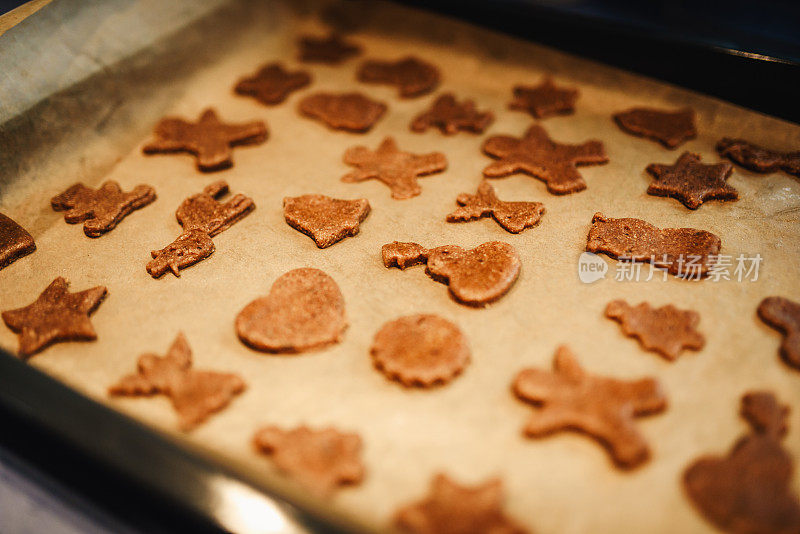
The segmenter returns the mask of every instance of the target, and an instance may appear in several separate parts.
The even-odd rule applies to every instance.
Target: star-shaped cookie
[[[68,291],[68,283],[63,277],[58,277],[47,287],[33,303],[23,308],[2,312],[2,318],[6,325],[19,335],[19,353],[26,358],[57,342],[79,340],[95,340],[97,336],[91,323],[89,317],[99,306],[107,294],[107,288],[100,286],[74,293]]]
[[[568,114],[573,112],[579,93],[577,89],[556,86],[551,77],[546,77],[539,85],[534,87],[519,85],[514,87],[513,92],[514,100],[509,104],[510,109],[520,110],[529,112],[533,117],[540,119],[559,114]]]
[[[253,76],[242,78],[235,87],[235,93],[242,95],[251,96],[266,105],[274,105],[283,102],[290,93],[311,84],[311,77],[306,71],[288,71],[279,63],[272,63],[264,66]]]
[[[145,154],[162,153],[187,152],[196,156],[198,169],[206,172],[220,170],[232,166],[232,146],[263,143],[267,137],[267,128],[263,121],[233,124],[221,122],[215,111],[210,108],[204,111],[197,122],[192,123],[180,118],[168,117],[161,120],[155,130],[155,139],[142,148]]]
[[[481,133],[495,120],[492,112],[479,112],[476,108],[473,100],[466,100],[462,102],[458,102],[452,93],[447,93],[438,97],[430,109],[425,111],[414,118],[410,127],[413,132],[424,132],[431,127],[437,127],[444,135],[453,135],[460,131],[466,131],[476,133]]]
[[[726,182],[732,172],[732,164],[725,162],[713,164],[703,164],[699,155],[685,151],[678,159],[674,165],[656,164],[650,164],[646,169],[655,179],[648,188],[647,193],[656,196],[663,196],[675,198],[684,204],[688,209],[697,209],[707,200],[711,199],[726,200],[738,200],[738,192]]]
[[[311,237],[319,248],[326,248],[338,242],[347,237],[356,235],[359,231],[360,223],[365,220],[370,211],[369,202],[365,199],[349,200],[337,199],[322,195],[311,194],[298,197],[286,197],[283,201],[285,220],[290,226]]]
[[[462,486],[443,474],[437,474],[432,481],[428,497],[399,509],[395,516],[394,524],[399,530],[416,534],[523,534],[528,531],[506,515],[503,510],[503,489],[501,479],[493,478],[473,487]]]
[[[443,153],[437,152],[422,155],[418,155],[399,150],[395,141],[392,137],[386,137],[380,145],[377,150],[373,151],[363,146],[352,147],[345,152],[344,162],[357,168],[341,178],[345,182],[359,182],[370,179],[376,179],[382,182],[390,188],[392,199],[407,199],[421,194],[421,189],[417,181],[417,177],[444,171],[447,166],[447,161]]]
[[[579,145],[562,144],[551,140],[546,131],[541,126],[535,125],[527,130],[521,139],[505,135],[489,137],[481,148],[488,155],[499,160],[484,168],[483,175],[489,178],[503,177],[519,172],[524,172],[545,182],[549,192],[553,194],[565,194],[577,192],[586,188],[586,184],[576,166],[607,163],[608,159],[601,141],[592,140]]]
[[[300,61],[331,64],[338,64],[353,56],[358,55],[361,51],[361,47],[355,44],[345,40],[338,34],[332,33],[326,37],[303,36],[298,41],[300,49],[299,56]]]

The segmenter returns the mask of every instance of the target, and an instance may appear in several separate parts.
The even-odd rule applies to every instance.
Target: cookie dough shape
[[[466,250],[458,246],[450,245],[427,249],[416,243],[395,242],[382,246],[382,259],[386,268],[396,267],[402,269],[418,264],[427,264],[426,271],[431,278],[447,285],[453,298],[463,304],[480,307],[497,300],[508,292],[518,277],[521,266],[521,262],[515,248],[507,243],[495,241],[484,243],[472,249]]]
[[[93,189],[81,183],[76,183],[60,194],[55,196],[51,200],[51,205],[54,211],[65,211],[64,218],[67,223],[72,224],[84,222],[84,233],[90,237],[98,237],[116,227],[128,214],[153,202],[156,198],[155,190],[151,186],[145,185],[139,185],[129,192],[123,192],[119,184],[114,181],[107,181],[98,189]]]
[[[800,303],[781,297],[773,296],[765,299],[759,304],[757,312],[762,321],[785,335],[780,348],[780,354],[783,360],[789,365],[800,370]]]
[[[741,166],[758,173],[770,173],[780,170],[800,178],[800,151],[792,152],[782,152],[770,150],[742,139],[723,138],[716,144],[716,149],[720,156],[726,157]]]
[[[792,489],[792,475],[794,468],[792,457],[780,444],[787,431],[788,407],[779,404],[771,392],[751,392],[743,396],[741,414],[752,427],[750,433],[740,438],[726,456],[705,456],[695,460],[683,473],[683,486],[691,502],[706,519],[721,530],[737,534],[800,532],[800,501]]]
[[[647,193],[651,195],[670,197],[677,199],[690,209],[697,209],[707,200],[713,199],[720,200],[738,200],[739,194],[733,187],[727,184],[727,180],[730,176],[733,168],[731,164],[725,162],[714,164],[703,164],[699,155],[685,151],[678,159],[674,165],[650,164],[646,169],[655,179],[648,188]]]
[[[697,134],[695,123],[695,114],[692,109],[686,108],[675,111],[667,111],[651,108],[640,107],[617,113],[613,117],[618,126],[624,131],[636,136],[649,138],[657,141],[667,148],[674,149],[687,140],[695,138]]]
[[[172,117],[163,118],[156,127],[154,140],[144,146],[142,151],[146,154],[184,152],[195,155],[198,169],[207,172],[225,169],[233,166],[232,147],[241,145],[262,144],[267,138],[268,132],[264,121],[254,121],[246,123],[224,123],[218,117],[214,109],[208,108],[202,113],[197,122],[193,123],[180,118]]]
[[[497,196],[494,189],[488,181],[484,180],[480,183],[476,195],[462,193],[457,198],[457,203],[460,207],[446,217],[447,222],[464,222],[491,216],[502,228],[511,233],[519,233],[538,224],[545,210],[544,204],[537,202],[523,202],[501,201]]]
[[[164,357],[148,353],[139,356],[136,373],[125,376],[116,384],[109,388],[109,396],[151,396],[159,394],[169,397],[179,419],[179,426],[184,431],[191,430],[206,420],[211,415],[227,407],[234,398],[245,390],[245,383],[238,375],[211,371],[197,371],[192,368],[191,350],[183,333],[179,333]]]
[[[592,140],[579,145],[562,144],[552,141],[542,126],[534,125],[529,128],[521,139],[503,135],[490,137],[484,143],[482,149],[486,154],[498,160],[486,167],[482,173],[488,178],[504,177],[521,171],[545,182],[549,192],[553,194],[569,194],[586,189],[586,183],[578,171],[577,166],[602,164],[609,161],[601,141]]]
[[[304,36],[297,41],[300,49],[299,56],[299,60],[303,62],[320,63],[335,65],[361,53],[361,47],[344,39],[340,34],[332,33],[326,37]]]
[[[625,335],[636,338],[645,350],[656,352],[668,360],[672,361],[676,360],[684,349],[699,350],[705,346],[705,338],[697,329],[700,319],[699,313],[691,310],[681,310],[671,305],[655,308],[644,302],[633,307],[623,300],[614,300],[607,305],[605,314],[608,318],[618,321]]]
[[[635,418],[661,412],[666,408],[667,400],[658,382],[651,378],[628,381],[591,375],[584,370],[568,347],[562,346],[556,350],[553,372],[527,368],[516,375],[513,384],[513,390],[517,397],[539,407],[530,417],[524,432],[528,437],[536,438],[567,430],[580,431],[601,442],[607,449],[616,465],[621,468],[634,468],[645,462],[650,456],[649,446],[635,426]]]
[[[107,288],[100,286],[71,294],[67,289],[69,284],[64,278],[58,277],[46,288],[32,304],[22,308],[2,312],[2,319],[11,330],[18,334],[19,342],[19,354],[24,357],[29,357],[56,342],[94,340],[98,338],[89,317],[99,306],[107,295]]]
[[[301,268],[287,272],[275,281],[268,295],[252,301],[238,314],[235,324],[237,333],[241,341],[253,349],[274,353],[299,353],[339,342],[347,326],[344,299],[336,282],[321,270],[310,268]]]
[[[443,474],[437,474],[431,482],[429,495],[424,499],[400,508],[395,515],[394,524],[398,530],[416,534],[469,534],[473,533],[510,534],[524,534],[528,531],[506,515],[503,510],[504,495],[502,481],[498,478],[493,478],[475,486],[462,486]]]
[[[689,279],[700,279],[706,276],[714,264],[721,247],[721,239],[713,233],[692,228],[672,228],[660,229],[643,220],[632,218],[610,218],[597,212],[592,219],[592,225],[588,236],[586,250],[593,253],[603,253],[613,258],[626,261],[648,262],[676,276]]]
[[[386,137],[375,152],[363,146],[350,147],[344,154],[344,163],[357,168],[341,178],[343,182],[354,183],[374,179],[379,180],[390,188],[392,198],[400,200],[420,195],[421,191],[417,178],[423,176],[444,171],[447,167],[447,161],[443,153],[437,152],[419,155],[399,150],[393,137]]]
[[[326,248],[346,238],[358,234],[360,223],[364,221],[370,212],[370,205],[366,199],[348,200],[335,199],[324,195],[311,194],[298,197],[286,197],[283,201],[284,216],[287,224],[312,238],[318,248]]]
[[[556,115],[573,113],[579,93],[577,89],[556,86],[551,77],[546,77],[539,85],[534,87],[519,85],[513,88],[513,99],[509,106],[512,109],[526,111],[536,118],[541,119]]]
[[[192,265],[210,256],[214,252],[215,247],[211,238],[229,228],[248,214],[255,208],[254,200],[239,193],[223,204],[219,199],[229,192],[228,184],[221,180],[212,183],[201,192],[184,200],[176,212],[176,217],[184,231],[175,241],[163,249],[151,251],[152,260],[147,264],[146,270],[155,279],[170,271],[177,277],[180,277],[180,270]]]
[[[35,251],[36,247],[34,240],[30,234],[21,226],[9,217],[0,212],[0,270],[17,260]]]
[[[403,98],[411,98],[421,96],[431,92],[438,86],[440,79],[439,71],[435,66],[411,56],[395,61],[366,60],[360,67],[357,73],[357,79],[362,82],[367,83],[392,85],[398,88],[399,96]]]
[[[459,103],[451,92],[439,96],[429,109],[416,116],[413,120],[410,127],[412,131],[420,133],[427,131],[430,127],[437,127],[444,135],[453,135],[461,131],[476,133],[482,133],[494,120],[494,114],[488,111],[480,113],[476,108],[473,100],[465,100]]]
[[[295,480],[306,488],[323,497],[328,496],[340,486],[359,484],[362,480],[366,471],[361,460],[362,441],[359,435],[352,433],[344,433],[332,428],[316,430],[302,426],[287,431],[275,426],[269,426],[259,430],[253,441],[258,451],[269,456],[277,468]]]
[[[300,113],[310,118],[321,121],[326,124],[329,128],[357,133],[366,133],[383,115],[388,108],[384,103],[373,100],[359,93],[347,93],[337,94],[320,92],[307,96],[300,101],[299,108]]]
[[[459,328],[453,323],[435,315],[418,314],[399,318],[384,324],[375,336],[371,349],[371,354],[375,367],[390,379],[395,380],[408,387],[427,387],[444,384],[450,381],[463,371],[470,359],[470,352],[466,338]]]
[[[282,102],[293,92],[307,86],[311,83],[311,76],[305,71],[288,71],[279,63],[272,63],[262,67],[252,76],[242,78],[236,85],[234,90],[238,94],[252,97],[266,105],[275,105]]]

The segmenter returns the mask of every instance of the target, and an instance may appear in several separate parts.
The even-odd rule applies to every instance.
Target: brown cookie
[[[242,78],[236,85],[234,90],[238,94],[253,97],[260,102],[266,105],[274,105],[283,102],[288,96],[292,92],[307,86],[311,83],[311,76],[305,71],[295,71],[291,72],[284,69],[281,63],[271,63],[260,68],[258,72],[252,76]]]
[[[723,531],[739,534],[800,532],[800,500],[792,488],[792,475],[794,468],[792,457],[780,444],[787,430],[788,407],[780,405],[771,392],[753,392],[742,396],[742,415],[752,426],[751,432],[738,440],[726,456],[705,456],[695,460],[683,473],[683,484],[688,497],[707,520]]]
[[[600,213],[595,213],[588,236],[586,250],[595,253],[604,253],[613,258],[628,261],[650,262],[657,267],[665,269],[670,273],[677,276],[692,279],[706,276],[713,265],[721,247],[721,239],[711,232],[689,228],[672,228],[660,229],[643,220],[632,218],[609,218]]]
[[[126,193],[122,191],[118,183],[114,181],[107,181],[98,189],[93,189],[77,182],[62,193],[53,197],[51,201],[52,208],[56,211],[65,211],[64,217],[66,222],[70,224],[84,222],[84,233],[90,237],[97,237],[111,230],[129,214],[133,211],[148,205],[156,199],[155,191],[151,186],[143,185],[136,186],[131,192]]]
[[[345,40],[339,35],[335,33],[331,33],[326,37],[303,36],[298,41],[300,49],[299,56],[299,60],[305,62],[333,64],[338,64],[352,57],[361,53],[361,47],[355,44]]]
[[[255,350],[276,353],[297,353],[339,342],[347,326],[344,299],[335,281],[320,269],[302,268],[287,272],[274,282],[268,295],[252,301],[236,317],[236,331],[241,341]]]
[[[448,285],[451,295],[458,301],[464,304],[474,306],[483,306],[499,299],[507,293],[518,277],[521,264],[519,257],[514,247],[506,243],[494,241],[484,243],[473,249],[465,250],[457,246],[449,245],[426,249],[415,243],[393,242],[382,247],[382,256],[384,264],[387,268],[396,267],[403,269],[412,265],[427,263],[426,272],[434,280]]]
[[[360,67],[357,73],[357,80],[366,83],[383,84],[397,86],[399,90],[399,96],[403,98],[411,98],[421,96],[434,90],[439,85],[440,77],[438,69],[434,66],[417,58],[409,56],[396,61],[366,60]]]
[[[645,169],[656,179],[650,185],[647,191],[649,195],[671,197],[677,199],[690,209],[697,209],[707,200],[711,199],[726,200],[738,200],[739,196],[737,191],[726,183],[732,172],[732,165],[728,163],[702,164],[700,156],[686,151],[678,159],[674,165],[651,164]]]
[[[625,335],[636,338],[644,349],[658,353],[670,361],[675,361],[684,349],[697,350],[702,349],[705,343],[704,337],[697,329],[700,317],[697,312],[690,310],[680,310],[671,305],[655,308],[644,302],[634,307],[622,300],[614,300],[607,305],[605,312],[606,316],[619,322]]]
[[[163,249],[151,251],[152,260],[147,264],[146,269],[155,279],[169,271],[179,278],[179,271],[208,257],[214,252],[215,247],[211,238],[229,228],[252,211],[255,207],[254,200],[239,193],[225,203],[219,202],[219,198],[227,194],[229,190],[226,182],[221,180],[213,183],[204,188],[203,192],[192,196],[183,201],[176,211],[176,217],[184,231],[175,241]]]
[[[520,85],[513,87],[513,101],[509,104],[510,109],[520,110],[529,112],[534,118],[541,119],[555,115],[573,113],[579,93],[577,89],[556,86],[551,77],[546,77],[539,85],[534,87]]]
[[[443,474],[437,474],[431,481],[430,494],[426,498],[403,507],[396,513],[394,523],[399,530],[417,534],[526,534],[527,530],[505,515],[503,508],[504,499],[502,482],[497,478],[490,479],[483,483],[473,487],[462,486]]]
[[[544,181],[549,192],[553,194],[565,194],[577,192],[586,188],[586,184],[576,166],[599,164],[608,162],[603,145],[600,141],[592,140],[579,145],[571,145],[558,143],[551,140],[545,130],[541,126],[535,125],[529,128],[521,139],[503,135],[490,137],[484,143],[482,149],[488,155],[499,160],[484,168],[483,175],[489,178],[505,177],[518,172],[523,172]]]
[[[370,130],[386,111],[387,107],[384,103],[373,100],[359,93],[334,94],[330,93],[315,93],[302,99],[299,105],[299,111],[304,115],[323,122],[332,129],[337,129],[359,133],[364,133]]]
[[[277,468],[291,477],[306,488],[322,496],[329,496],[338,486],[358,484],[362,481],[365,471],[361,458],[362,441],[359,435],[352,433],[344,433],[332,428],[316,430],[303,426],[288,430],[284,430],[275,426],[267,426],[256,433],[254,440],[255,446],[261,452],[269,456]]]
[[[348,200],[335,199],[324,195],[309,194],[298,197],[287,197],[283,199],[284,216],[287,224],[312,238],[318,248],[326,248],[348,237],[358,234],[360,223],[364,221],[370,212],[370,205],[366,199]]]
[[[457,202],[460,207],[446,217],[447,222],[458,222],[469,221],[491,216],[502,228],[511,233],[519,233],[538,224],[545,210],[544,205],[538,202],[521,202],[501,201],[497,196],[494,189],[488,181],[482,180],[475,195],[463,193],[457,197]]]
[[[35,251],[36,247],[35,243],[31,235],[21,226],[4,214],[0,213],[0,270],[17,260]]]
[[[180,278],[180,270],[190,266],[210,256],[215,250],[215,245],[207,233],[197,229],[192,229],[182,234],[173,242],[163,249],[151,251],[152,260],[146,265],[147,272],[156,279],[168,271]]]
[[[787,364],[800,370],[800,304],[782,297],[773,296],[764,299],[759,305],[757,311],[763,322],[784,334],[784,338],[780,348],[780,355]]]
[[[56,342],[94,340],[98,337],[91,323],[89,317],[99,306],[107,294],[107,288],[100,286],[71,294],[67,289],[69,284],[64,278],[58,277],[45,289],[33,303],[22,308],[2,312],[2,319],[11,330],[18,334],[19,342],[19,354],[27,358]]]
[[[653,139],[670,149],[674,149],[685,141],[696,137],[695,114],[692,109],[686,108],[672,112],[649,108],[633,108],[622,112],[616,113],[613,117],[618,126],[623,130],[636,136]]]
[[[234,124],[221,122],[213,108],[204,110],[197,123],[188,122],[181,118],[169,117],[162,119],[155,128],[155,140],[142,147],[145,154],[182,152],[186,152],[195,156],[199,170],[208,172],[224,169],[232,166],[232,146],[264,143],[267,138],[267,127],[263,121]]]
[[[582,368],[569,348],[561,345],[556,352],[553,372],[527,368],[516,375],[513,384],[513,391],[522,400],[540,407],[530,418],[524,432],[528,437],[544,437],[560,431],[569,430],[584,432],[604,445],[614,461],[620,468],[634,468],[647,460],[650,454],[648,444],[635,427],[635,418],[661,412],[666,408],[667,400],[658,382],[651,378],[628,381],[591,375]]]
[[[460,104],[452,93],[441,94],[435,101],[430,109],[423,112],[415,117],[410,126],[411,130],[415,132],[425,132],[431,127],[437,127],[444,135],[453,135],[460,131],[466,131],[476,133],[481,133],[495,120],[492,112],[481,112],[477,111],[473,100],[465,100]]]
[[[113,396],[151,396],[159,394],[169,397],[178,416],[180,428],[185,431],[189,431],[203,422],[211,415],[225,408],[238,395],[245,390],[245,384],[239,375],[209,371],[197,371],[192,368],[191,350],[184,335],[180,332],[164,357],[149,353],[141,355],[138,361],[137,372],[123,377],[118,383],[109,388],[109,394]]]
[[[413,386],[426,387],[445,384],[463,371],[470,359],[470,351],[465,336],[455,324],[435,315],[420,315],[402,317],[384,324],[375,336],[371,349],[371,355],[375,366],[389,378],[409,387]]]
[[[754,172],[765,173],[776,172],[780,170],[800,178],[800,151],[794,152],[781,152],[767,149],[742,139],[723,138],[716,144],[716,149],[721,156],[727,157],[734,162]]]

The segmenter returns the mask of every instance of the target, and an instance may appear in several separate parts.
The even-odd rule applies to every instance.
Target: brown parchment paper
[[[496,113],[496,121],[484,135],[411,134],[408,123],[436,97],[398,100],[395,89],[355,82],[356,59],[337,67],[301,65],[313,74],[313,84],[275,108],[232,93],[236,79],[275,59],[297,68],[294,40],[298,33],[324,31],[316,2],[295,10],[265,3],[266,17],[283,17],[269,31],[241,26],[241,45],[199,69],[165,111],[193,118],[210,105],[227,121],[266,120],[271,134],[265,145],[235,149],[233,169],[211,174],[197,173],[191,156],[143,156],[144,136],[105,173],[59,172],[58,162],[45,156],[1,193],[0,209],[32,232],[39,250],[0,272],[0,308],[27,306],[55,276],[66,276],[76,291],[102,283],[110,294],[92,319],[100,338],[94,343],[59,343],[29,361],[94,399],[208,451],[222,462],[243,466],[267,478],[277,477],[269,461],[255,454],[250,440],[262,424],[330,426],[362,435],[367,475],[362,485],[338,492],[329,505],[385,529],[397,506],[425,495],[432,474],[442,471],[467,484],[498,475],[505,481],[508,512],[536,532],[704,532],[712,529],[691,506],[679,485],[683,469],[700,454],[725,452],[747,428],[738,415],[740,396],[746,391],[765,387],[793,408],[785,448],[800,453],[800,374],[778,360],[779,335],[758,321],[754,310],[762,298],[776,293],[799,301],[800,180],[781,173],[758,175],[737,167],[729,181],[741,194],[739,202],[709,202],[693,212],[674,200],[647,196],[647,163],[672,163],[683,150],[696,151],[708,162],[719,161],[712,147],[721,136],[741,136],[784,151],[800,147],[800,127],[706,97],[522,41],[387,3],[334,4],[333,21],[350,31],[371,58],[394,58],[413,53],[440,66],[443,82],[438,92],[450,91]],[[490,220],[461,224],[445,223],[459,193],[474,191],[489,160],[479,149],[486,136],[503,133],[518,136],[534,121],[529,115],[507,109],[513,84],[536,83],[545,73],[581,91],[575,114],[540,121],[555,140],[574,143],[597,137],[605,143],[610,163],[581,169],[589,189],[562,198],[548,194],[543,183],[522,174],[492,182],[502,199],[542,201],[547,209],[540,226],[513,236]],[[616,377],[657,376],[668,393],[669,407],[663,414],[638,420],[652,448],[652,461],[629,473],[615,469],[602,446],[580,434],[562,433],[546,439],[527,440],[520,433],[531,408],[512,397],[509,384],[517,371],[530,366],[549,368],[557,344],[568,343],[588,370]],[[641,217],[660,227],[698,227],[722,236],[722,254],[763,256],[758,281],[689,282],[658,276],[648,282],[616,282],[612,259],[608,278],[587,286],[577,279],[577,258],[584,249],[592,214],[599,211],[614,217]],[[345,297],[350,328],[337,346],[299,356],[272,356],[252,351],[239,342],[233,329],[235,315],[285,271],[306,265],[323,269],[337,281]],[[249,387],[232,405],[190,434],[180,434],[167,399],[109,399],[106,388],[134,368],[141,352],[164,353],[179,330],[187,334],[196,367],[241,373]],[[401,271],[382,267],[379,247],[393,240],[471,247],[494,239],[514,244],[523,262],[520,278],[508,295],[486,309],[472,309],[451,301],[446,287],[427,278],[422,267]],[[473,358],[463,375],[444,387],[427,390],[405,389],[373,369],[368,353],[372,338],[382,324],[403,314],[436,313],[457,323],[468,336]],[[218,178],[255,200],[257,210],[215,239],[216,253],[177,277],[151,278],[144,270],[150,251],[167,245],[180,233],[173,213],[182,200]],[[617,298],[698,310],[707,345],[700,353],[687,352],[673,364],[645,351],[602,314],[607,301]],[[421,179],[422,195],[396,202],[381,183],[343,184],[343,151],[358,143],[374,148],[386,135],[394,135],[401,148],[415,152],[444,151],[450,164],[446,172]],[[90,239],[49,207],[49,198],[79,180],[95,186],[111,178],[128,190],[141,182],[155,186],[159,198],[99,239]],[[340,198],[368,198],[373,209],[358,235],[322,251],[283,221],[281,198],[316,192]],[[317,90],[358,90],[389,105],[389,113],[366,135],[335,132],[296,113],[300,97]],[[700,135],[674,151],[619,131],[610,114],[634,105],[695,108]],[[71,156],[100,147],[74,141],[60,153]],[[1,327],[0,346],[15,351],[15,334]]]

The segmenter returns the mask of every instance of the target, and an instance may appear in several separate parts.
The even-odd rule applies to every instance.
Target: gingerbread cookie
[[[264,121],[256,121],[238,124],[225,123],[220,120],[212,108],[208,108],[201,115],[197,123],[188,122],[181,118],[169,117],[162,119],[155,128],[155,140],[142,147],[145,154],[182,152],[186,152],[195,156],[199,170],[207,172],[224,169],[232,166],[232,147],[241,145],[260,144],[266,140],[268,133]]]
[[[458,222],[469,221],[491,216],[502,228],[511,233],[519,233],[538,224],[545,210],[544,205],[538,202],[519,202],[501,201],[497,196],[494,189],[488,181],[482,180],[475,195],[463,193],[457,197],[457,203],[460,207],[446,217],[447,222]]]
[[[345,40],[339,35],[335,33],[331,33],[326,37],[303,36],[298,41],[300,49],[299,56],[299,60],[305,62],[333,64],[338,64],[352,57],[361,53],[361,47],[355,44]]]
[[[521,264],[519,257],[514,247],[506,243],[494,241],[485,243],[473,249],[465,250],[457,246],[449,245],[426,249],[415,243],[393,242],[382,247],[382,256],[384,264],[387,268],[396,267],[403,269],[411,265],[427,263],[426,272],[433,279],[449,286],[450,293],[456,300],[464,304],[474,306],[483,306],[499,299],[507,293],[518,277]]]
[[[89,317],[99,306],[107,295],[107,288],[99,286],[71,294],[67,289],[69,284],[64,278],[58,277],[45,289],[33,303],[22,308],[2,312],[2,319],[11,330],[18,334],[19,342],[19,354],[25,357],[29,357],[54,343],[68,341],[96,340],[97,336]]]
[[[320,269],[302,268],[287,272],[275,281],[268,295],[254,300],[239,313],[236,319],[236,331],[241,341],[255,350],[276,353],[298,353],[339,342],[347,326],[344,299],[335,281]]]
[[[413,386],[426,387],[445,384],[463,371],[470,359],[470,351],[465,336],[455,324],[435,315],[422,314],[403,317],[384,324],[375,337],[370,351],[375,367],[391,379],[399,382],[405,386]]]
[[[767,149],[742,139],[724,138],[717,143],[716,148],[719,154],[752,171],[762,173],[776,172],[780,170],[800,178],[800,151],[794,152],[781,152]]]
[[[238,94],[252,97],[266,105],[275,105],[284,101],[290,93],[307,86],[311,83],[311,76],[305,71],[295,71],[291,72],[284,69],[280,63],[272,63],[262,67],[255,75],[242,78],[236,85],[234,90]]]
[[[363,146],[349,148],[345,153],[343,158],[345,163],[357,169],[342,177],[342,181],[352,183],[359,182],[370,179],[376,179],[388,186],[394,199],[409,199],[422,193],[417,178],[423,176],[444,171],[447,167],[447,161],[443,153],[437,152],[419,155],[399,150],[395,141],[392,137],[386,137],[375,152]]]
[[[726,456],[704,456],[695,461],[683,472],[684,489],[697,510],[710,522],[721,530],[737,534],[800,532],[800,500],[793,490],[792,475],[794,468],[792,457],[780,444],[787,431],[788,407],[780,405],[771,392],[752,392],[743,396],[741,414],[752,427],[751,432],[738,440]]]
[[[604,444],[614,461],[620,468],[634,468],[647,460],[650,454],[648,444],[635,427],[635,418],[661,412],[666,408],[667,402],[658,382],[651,378],[629,381],[590,375],[582,368],[569,348],[561,345],[556,352],[553,371],[527,369],[518,373],[513,383],[513,390],[517,397],[539,407],[530,418],[524,432],[528,437],[544,437],[560,431],[571,430],[583,432]]]
[[[608,161],[603,145],[600,141],[592,140],[579,145],[562,144],[552,141],[542,126],[534,125],[527,130],[521,139],[503,135],[491,137],[484,142],[482,149],[488,155],[499,160],[484,168],[483,175],[489,178],[505,177],[518,172],[523,172],[544,181],[549,192],[553,194],[565,194],[577,192],[586,188],[586,184],[576,166],[602,164]]]
[[[424,499],[403,507],[396,513],[394,523],[399,530],[416,534],[525,534],[527,530],[508,517],[503,510],[503,486],[499,478],[492,478],[483,483],[473,487],[462,486],[443,474],[438,474],[431,480],[430,495]]]
[[[551,77],[547,76],[539,85],[534,87],[520,85],[513,87],[513,101],[509,104],[510,109],[520,110],[529,112],[534,118],[541,119],[555,115],[573,113],[579,93],[577,89],[556,86]]]
[[[737,191],[726,183],[732,172],[732,165],[728,163],[702,164],[700,156],[686,151],[678,159],[674,165],[651,164],[645,169],[656,179],[650,185],[647,191],[649,195],[671,197],[677,199],[690,209],[697,209],[707,200],[711,199],[724,200],[738,200],[739,196]]]
[[[780,348],[780,355],[785,362],[796,369],[800,369],[800,304],[782,297],[773,296],[764,299],[759,305],[757,311],[760,318],[768,325],[784,334],[784,338]]]
[[[52,208],[56,211],[65,211],[64,217],[66,222],[70,224],[84,222],[84,233],[90,237],[97,237],[115,228],[118,223],[133,211],[148,205],[156,199],[155,191],[151,186],[143,185],[136,186],[131,192],[126,193],[122,191],[118,183],[114,181],[107,181],[98,189],[93,189],[77,182],[62,193],[53,197],[51,201]]]
[[[473,100],[465,100],[460,104],[452,93],[447,93],[439,96],[434,102],[429,110],[423,112],[415,117],[410,126],[411,130],[415,132],[425,132],[431,127],[437,127],[444,135],[453,135],[460,131],[465,131],[475,133],[481,133],[494,121],[494,114],[488,111],[484,112],[477,111]]]
[[[178,416],[180,428],[185,431],[191,430],[203,422],[211,415],[225,408],[238,395],[245,390],[245,384],[239,375],[209,371],[197,371],[192,368],[191,350],[184,335],[180,332],[164,357],[149,353],[144,354],[139,358],[136,373],[125,376],[116,384],[109,388],[109,394],[113,396],[151,396],[159,394],[169,397]]]
[[[205,187],[203,192],[192,196],[183,201],[176,212],[176,217],[184,232],[172,243],[165,248],[151,252],[152,259],[145,268],[155,279],[169,271],[179,278],[179,271],[208,257],[214,252],[215,247],[211,238],[227,229],[251,212],[255,207],[253,200],[241,194],[234,195],[231,199],[223,203],[217,200],[229,192],[227,182],[219,180]]]
[[[358,234],[360,223],[365,220],[370,211],[370,205],[366,199],[348,200],[335,199],[324,195],[305,195],[298,197],[287,197],[283,199],[284,216],[287,224],[312,238],[318,248],[326,248],[348,237]]]
[[[659,308],[652,308],[648,303],[644,302],[634,307],[622,300],[615,300],[608,304],[605,311],[606,316],[619,322],[625,335],[636,338],[644,349],[658,353],[670,361],[675,361],[684,349],[697,350],[702,349],[705,343],[704,337],[697,329],[700,317],[697,312],[690,310],[680,310],[671,305],[667,305]]]
[[[0,213],[0,270],[17,260],[35,251],[36,247],[34,240],[30,234],[21,226],[4,214]]]
[[[373,100],[359,93],[334,94],[330,93],[315,93],[302,99],[299,105],[299,111],[306,116],[323,122],[332,129],[337,129],[359,133],[364,133],[370,130],[386,111],[387,107],[384,103]]]
[[[363,479],[365,470],[361,460],[362,439],[357,434],[340,432],[333,428],[314,430],[304,426],[298,427],[291,430],[284,430],[275,426],[268,426],[257,433],[254,440],[257,450],[269,456],[278,469],[291,477],[306,488],[322,496],[329,496],[338,486],[358,484]]]
[[[440,77],[438,69],[434,66],[417,58],[410,56],[396,61],[367,60],[362,64],[357,73],[357,79],[362,82],[367,83],[392,85],[398,87],[400,98],[411,98],[421,96],[432,91],[438,86]]]
[[[633,108],[626,111],[617,113],[613,117],[618,126],[624,131],[637,136],[653,139],[670,149],[674,149],[685,141],[696,137],[695,114],[692,109],[686,108],[672,112],[649,108]]]
[[[691,279],[705,277],[714,264],[721,248],[721,239],[711,232],[689,228],[672,228],[660,229],[643,220],[631,218],[610,218],[596,212],[592,220],[592,225],[588,236],[586,250],[595,253],[604,253],[613,258],[628,261],[648,262],[677,276]]]

